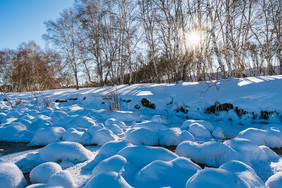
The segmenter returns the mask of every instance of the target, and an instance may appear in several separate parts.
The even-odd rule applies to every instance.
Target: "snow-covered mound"
[[[27,184],[22,172],[16,165],[12,163],[0,162],[0,187],[7,188],[24,188]]]
[[[64,142],[53,143],[46,146],[39,151],[40,157],[42,161],[49,161],[53,162],[58,161],[68,161],[81,162],[92,159],[94,157],[92,152],[86,149],[80,144],[79,143],[63,141]]]
[[[214,187],[219,188],[239,187],[241,188],[245,187],[245,188],[249,187],[250,188],[263,188],[265,187],[264,183],[258,176],[252,168],[245,164],[241,162],[237,161],[231,161],[227,163],[226,163],[218,168],[219,169],[211,168],[206,168],[200,171],[199,171],[187,181],[186,186],[188,188]]]
[[[224,144],[217,142],[206,142],[201,144],[196,142],[188,141],[183,141],[176,149],[176,154],[190,158],[196,162],[198,163],[207,164],[205,165],[217,167],[233,158],[235,156],[236,158],[236,151],[234,150],[230,147]]]
[[[276,127],[268,127],[267,129],[263,129],[251,128],[246,129],[240,132],[238,136],[240,138],[244,138],[252,141],[259,145],[265,145],[271,148],[281,148],[282,146],[282,131]]]
[[[113,141],[118,140],[119,137],[114,134],[111,130],[105,128],[97,130],[94,134],[93,132],[93,135],[91,143],[93,144],[102,145],[110,141]]]
[[[159,141],[159,145],[170,146],[176,146],[182,142],[186,140],[194,141],[194,136],[189,132],[185,130],[182,131],[178,128],[171,128],[169,129],[164,129],[160,131],[157,132]]]
[[[187,120],[182,124],[181,129],[189,129],[189,128],[191,125],[196,123],[199,124],[204,127],[210,131],[213,131],[214,127],[210,122],[203,120]]]
[[[252,168],[244,163],[239,161],[230,161],[220,166],[220,169],[223,169],[234,173],[244,182],[250,187],[257,188],[261,188],[265,187],[264,184],[264,183]]]
[[[265,184],[267,188],[280,188],[282,184],[282,172],[279,172],[275,174],[268,179]]]
[[[266,146],[261,147],[254,143],[248,140],[239,138],[228,140],[222,143],[218,142],[213,142],[213,141],[201,143],[190,141],[185,141],[180,144],[176,149],[176,154],[190,158],[196,162],[199,163],[205,164],[209,166],[217,167],[229,161],[234,160],[239,160],[247,164],[251,165],[260,161],[269,161],[278,159],[278,155],[276,154]]]
[[[36,131],[34,135],[32,141],[31,139],[30,145],[34,146],[37,145],[47,145],[54,142],[61,140],[61,139],[63,135],[66,131],[64,128],[60,127],[48,127],[46,128],[41,128]]]
[[[196,137],[206,138],[210,138],[211,137],[211,133],[210,132],[206,127],[199,123],[194,123],[190,125],[188,131],[189,129],[189,132],[193,134]]]
[[[93,177],[88,182],[84,188],[94,188],[107,187],[124,188],[131,188],[131,187],[124,179],[120,174],[112,171],[104,173],[103,173]]]
[[[237,188],[246,188],[248,187],[244,181],[243,181],[237,176],[233,173],[223,169],[218,169],[208,168],[197,172],[197,173],[188,180],[186,184],[186,188],[200,188],[204,187],[223,188],[228,188],[232,187]]]
[[[127,147],[127,146],[131,146],[133,145],[123,141],[112,141],[103,145],[99,150],[95,157],[85,168],[88,169],[93,169],[103,160],[115,155],[121,150]]]
[[[93,169],[92,174],[93,176],[97,176],[97,175],[111,171],[117,172],[117,173],[121,172],[121,171],[127,162],[127,160],[123,157],[119,155],[115,155],[113,156],[108,158],[102,161]]]
[[[83,144],[88,144],[88,143],[90,139],[90,135],[84,130],[83,129],[81,130],[73,128],[69,128],[63,135],[62,140],[66,141],[77,142]]]
[[[135,180],[134,184],[138,186],[139,187],[153,187],[151,188],[158,187],[185,187],[186,181],[192,176],[199,170],[201,169],[201,168],[190,160],[189,159],[180,157],[170,161],[165,161],[157,160],[152,162],[140,170],[135,176]]]
[[[62,170],[61,166],[56,163],[52,162],[47,162],[42,164],[41,164],[32,169],[30,173],[30,179],[31,183],[47,183],[50,177],[56,173],[57,172],[62,171]]]
[[[117,154],[123,157],[127,160],[127,162],[124,167],[124,171],[122,174],[125,179],[130,179],[140,170],[147,165],[156,160],[169,161],[170,161],[178,157],[177,155],[170,151],[162,148],[157,147],[139,146],[128,146],[118,152]]]
[[[0,123],[0,141],[18,142],[25,142],[30,141],[30,137],[31,135],[29,131],[27,129],[25,125],[19,122],[13,122],[9,124],[4,124],[2,127]]]
[[[138,145],[158,145],[158,137],[156,133],[157,132],[147,128],[137,128],[135,129],[130,130],[132,131],[127,132],[125,139],[127,142]]]
[[[65,188],[71,188],[75,187],[75,183],[71,175],[68,171],[62,170],[64,171],[60,171],[54,174],[49,178],[48,183],[50,185],[57,186],[61,186]]]

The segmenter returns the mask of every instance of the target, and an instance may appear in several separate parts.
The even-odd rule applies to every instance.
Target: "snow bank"
[[[11,188],[24,188],[27,184],[22,172],[15,164],[11,163],[4,162],[0,162],[0,187]]]
[[[64,128],[60,127],[48,127],[46,128],[41,128],[36,131],[29,145],[33,146],[38,145],[47,145],[51,143],[53,143],[57,141],[61,140],[63,135],[66,131]]]
[[[124,188],[131,188],[131,187],[124,179],[121,175],[115,172],[106,172],[93,177],[88,181],[84,188],[96,188],[105,187]]]
[[[62,170],[61,166],[56,163],[52,162],[47,162],[42,164],[41,164],[32,169],[30,173],[30,179],[31,183],[47,183],[49,178],[54,174],[57,172],[62,171]]]
[[[170,146],[175,146],[179,145],[182,141],[188,140],[192,141],[194,140],[194,136],[189,132],[185,130],[183,131],[182,131],[178,128],[169,128],[171,129],[166,129],[158,131],[157,133],[159,140],[159,145]]]
[[[281,188],[282,182],[282,172],[277,172],[279,173],[276,173],[269,178],[266,182],[265,184],[267,188]]]
[[[71,142],[63,141],[65,142],[61,142],[50,144],[39,150],[40,158],[44,161],[65,161],[63,160],[70,161],[74,161],[74,162],[78,161],[82,162],[94,158],[93,153],[86,149],[80,144],[79,143]]]
[[[256,143],[256,144],[261,145],[265,145],[271,148],[278,148],[282,147],[282,132],[276,127],[271,127],[267,130],[265,130],[254,128],[249,128],[242,131],[238,134],[238,138],[244,138]]]
[[[143,168],[135,175],[134,185],[138,186],[139,187],[153,187],[151,188],[158,187],[184,187],[188,179],[192,176],[199,170],[201,169],[201,168],[190,160],[190,159],[180,157],[170,161],[162,161],[160,160],[154,161]]]
[[[158,138],[157,134],[153,130],[146,128],[135,128],[137,129],[133,129],[127,133],[126,134],[125,140],[130,143],[137,145],[158,145]]]
[[[123,157],[119,155],[115,155],[113,156],[108,158],[102,161],[93,169],[92,174],[94,176],[96,176],[100,174],[112,171],[119,173],[124,166],[127,162],[127,160]]]

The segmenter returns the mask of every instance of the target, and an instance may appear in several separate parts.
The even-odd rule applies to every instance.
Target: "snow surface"
[[[102,98],[109,92],[109,87],[52,90],[39,92],[13,93],[8,93],[9,100],[15,105],[15,100],[20,99],[25,102],[11,107],[9,102],[3,101],[4,95],[0,95],[0,141],[17,142],[24,142],[31,146],[39,146],[44,148],[28,150],[23,152],[0,156],[0,188],[2,181],[14,187],[18,184],[22,187],[27,185],[22,173],[29,173],[33,184],[28,187],[182,187],[282,187],[282,157],[271,150],[282,148],[282,127],[281,123],[282,105],[282,76],[270,76],[264,77],[233,79],[218,82],[215,86],[210,87],[205,83],[187,83],[183,82],[176,84],[139,84],[115,86],[120,98],[121,111],[108,112],[107,101]],[[207,109],[213,105],[226,103],[233,104],[233,109],[212,113],[207,113]],[[140,100],[144,98],[155,104],[156,109],[151,109],[143,106]],[[50,107],[46,107],[44,103],[46,99],[50,101]],[[11,169],[1,171],[1,165]],[[56,99],[68,101],[63,103],[55,102]],[[37,100],[33,99],[35,94],[39,96]],[[199,165],[208,166],[202,169]],[[76,100],[68,100],[71,98],[79,98]],[[237,113],[241,109],[242,114]]]

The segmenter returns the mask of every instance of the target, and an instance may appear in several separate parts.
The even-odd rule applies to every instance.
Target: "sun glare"
[[[199,44],[200,40],[200,33],[196,31],[195,31],[188,33],[188,45],[191,46],[197,46],[195,45]]]

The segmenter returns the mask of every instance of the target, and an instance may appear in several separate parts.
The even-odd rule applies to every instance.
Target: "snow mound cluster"
[[[176,154],[190,158],[196,162],[204,164],[211,166],[217,167],[229,161],[234,160],[239,160],[247,164],[252,165],[252,163],[257,163],[260,161],[266,161],[277,160],[278,158],[277,154],[276,154],[266,146],[260,146],[248,140],[239,138],[235,138],[230,140],[224,141],[223,143],[211,141],[207,142],[201,143],[190,141],[185,141],[178,145],[176,149]]]
[[[263,188],[265,187],[263,182],[257,175],[253,169],[247,165],[241,162],[237,161],[231,161],[221,166],[217,169],[213,168],[206,168],[200,171],[199,171],[195,174],[188,180],[186,184],[186,188],[195,188],[208,187],[225,188],[234,187],[247,188],[251,187],[255,188]]]
[[[193,187],[217,187],[221,188],[234,187],[265,187],[264,183],[261,179],[251,167],[243,162],[234,160],[225,160],[222,164],[216,163],[220,168],[207,168],[203,169],[188,158],[180,157],[166,149],[157,147],[143,146],[133,146],[123,141],[121,142],[110,142],[101,147],[101,151],[98,151],[97,155],[88,167],[92,169],[92,176],[87,183],[85,187],[101,187],[102,183],[111,187],[140,187]],[[210,145],[211,149],[219,147],[219,150],[226,146],[214,145]],[[272,177],[273,180],[269,179],[270,182],[278,181],[279,177]],[[205,155],[205,153],[200,153],[197,155]],[[183,143],[189,142],[188,140]],[[220,157],[216,159],[220,160]]]
[[[214,127],[209,121],[203,120],[186,120],[182,125],[180,128],[183,130],[188,130],[194,136],[196,140],[199,139],[210,139],[213,137],[218,139],[222,139],[225,138],[224,132],[223,132],[222,128],[218,127]]]
[[[181,130],[178,128],[168,128],[157,130],[153,128],[154,129],[146,128],[142,128],[138,127],[130,130],[126,133],[125,140],[130,143],[137,145],[158,145],[171,146],[175,146],[186,140],[194,140],[194,136],[189,132],[185,130]]]
[[[75,187],[75,183],[72,176],[71,175],[68,171],[64,170],[62,170],[61,166],[56,163],[52,162],[48,162],[41,164],[32,169],[30,173],[30,177],[31,183],[33,183],[34,184],[28,187],[66,187],[70,188]]]
[[[267,129],[263,129],[251,128],[246,129],[242,131],[238,134],[238,137],[241,138],[247,139],[259,145],[263,145],[267,146],[271,148],[278,148],[282,147],[282,130],[276,127],[267,127]]]
[[[124,141],[112,141],[105,144],[100,148],[95,157],[85,168],[85,169],[90,170],[88,169],[93,169],[102,161],[112,156],[116,155],[119,151],[128,146],[132,146],[133,145]]]

